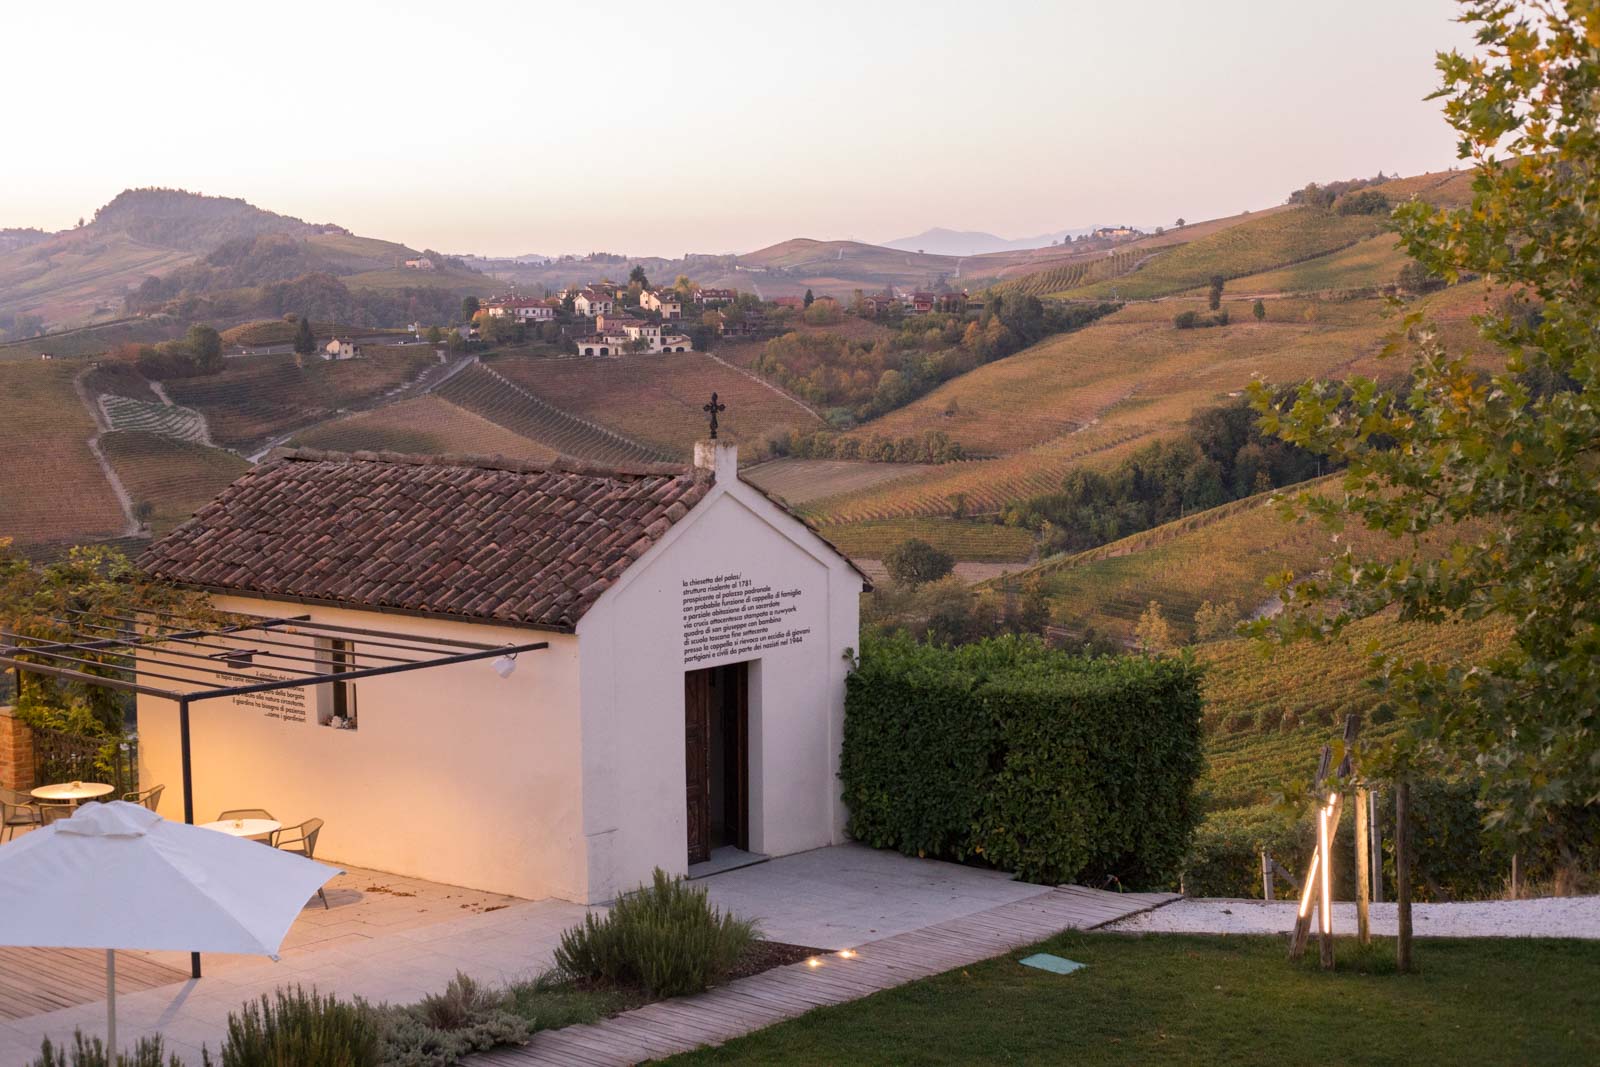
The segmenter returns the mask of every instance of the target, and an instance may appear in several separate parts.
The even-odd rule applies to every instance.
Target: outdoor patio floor
[[[280,963],[251,957],[205,956],[203,980],[187,980],[187,956],[173,953],[127,953],[129,981],[118,999],[119,1036],[126,1042],[159,1030],[173,1050],[197,1063],[202,1043],[217,1051],[228,1014],[243,1002],[293,983],[371,1001],[410,1002],[441,989],[458,970],[489,983],[501,983],[531,976],[548,967],[559,935],[591,909],[557,900],[527,901],[346,866],[347,873],[328,885],[329,910],[313,897],[292,929]],[[966,920],[991,923],[1008,906],[1024,907],[1054,890],[1011,880],[1003,874],[846,845],[789,856],[700,880],[716,904],[760,921],[764,937],[822,948],[852,947]],[[0,1015],[0,1064],[22,1063],[37,1053],[42,1036],[69,1039],[75,1026],[90,1035],[103,1033],[105,1014],[102,955],[55,951],[43,968],[36,957],[0,958],[0,1005],[11,988],[14,1018]],[[45,988],[65,1006],[49,1011]]]

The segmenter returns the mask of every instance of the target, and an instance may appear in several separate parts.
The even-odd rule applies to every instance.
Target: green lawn
[[[715,1049],[672,1058],[669,1064],[776,1063],[815,1064],[1262,1064],[1600,1064],[1600,943],[1552,940],[1425,940],[1416,947],[1420,973],[1402,977],[1392,973],[1392,943],[1379,940],[1357,966],[1352,942],[1341,941],[1342,968],[1329,976],[1310,965],[1289,965],[1280,939],[1066,933],[1044,944],[840,1006],[815,1011]],[[1089,964],[1085,970],[1063,977],[1021,966],[1015,961],[1039,949]]]

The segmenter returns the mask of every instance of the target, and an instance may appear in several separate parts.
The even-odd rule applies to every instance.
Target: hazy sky
[[[744,251],[793,236],[883,241],[939,225],[1016,236],[1090,224],[1189,221],[1274,204],[1304,181],[1445,168],[1454,162],[1453,138],[1426,94],[1437,86],[1433,52],[1469,43],[1450,0],[1150,0],[925,2],[475,3],[339,0],[241,5],[164,0],[144,5],[5,0],[0,6],[6,91],[0,102],[0,225],[68,226],[127,186],[161,185],[241,197],[266,208],[440,251],[504,254],[601,250],[638,254]]]

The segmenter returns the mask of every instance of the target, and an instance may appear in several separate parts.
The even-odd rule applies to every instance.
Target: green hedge
[[[1049,650],[1033,638],[1001,637],[951,649],[868,632],[858,666],[848,680],[841,774],[852,837],[870,845],[953,860],[980,859],[1029,880],[1047,882],[1116,879],[1129,888],[1175,886],[1197,817],[1192,790],[1201,768],[1199,669],[1189,658],[1081,658]]]

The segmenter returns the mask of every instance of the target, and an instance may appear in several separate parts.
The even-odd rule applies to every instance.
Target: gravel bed
[[[1416,936],[1507,937],[1558,937],[1600,939],[1600,896],[1516,900],[1413,904],[1413,931]],[[1102,929],[1132,932],[1175,932],[1232,934],[1288,933],[1294,925],[1297,904],[1291,901],[1268,902],[1244,899],[1190,898],[1112,923]],[[1396,928],[1396,906],[1391,902],[1372,905],[1371,920],[1374,935],[1394,935]],[[1355,932],[1355,903],[1334,902],[1334,934]]]

